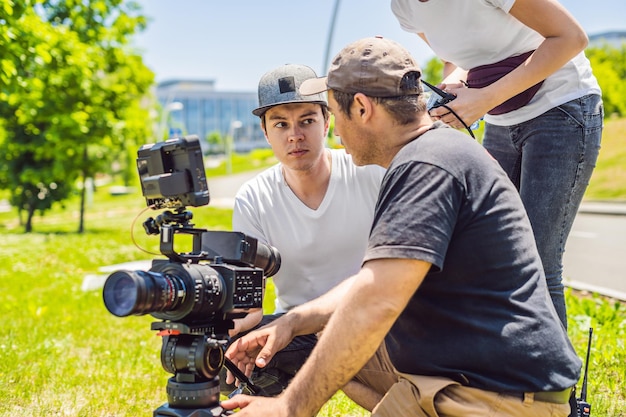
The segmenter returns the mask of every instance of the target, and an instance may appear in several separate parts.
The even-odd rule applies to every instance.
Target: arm
[[[478,119],[489,110],[543,80],[563,66],[586,47],[588,40],[584,30],[569,12],[555,0],[517,0],[510,11],[511,15],[530,28],[542,35],[545,39],[526,62],[496,82],[482,89],[450,88],[450,92],[457,95],[457,99],[449,104],[459,115],[468,124]],[[444,107],[432,111],[432,116],[442,116],[443,121],[455,127],[462,127],[452,115],[443,116],[448,112]]]
[[[263,310],[259,308],[255,309],[251,309],[245,317],[238,319],[233,320],[234,324],[234,328],[229,330],[229,336],[233,337],[240,333],[248,330],[260,323],[263,317]]]
[[[362,269],[354,278],[354,283],[337,307],[312,354],[286,390],[284,394],[275,399],[239,396],[222,403],[225,408],[244,407],[241,417],[259,415],[262,410],[276,410],[275,416],[311,416],[362,367],[375,351],[422,281],[430,267],[430,263],[411,259],[378,259],[366,263]]]
[[[510,11],[511,15],[527,26],[541,34],[545,39],[525,63],[497,82],[485,88],[487,94],[495,96],[496,105],[503,102],[546,78],[564,65],[587,46],[588,40],[584,30],[569,12],[555,0],[517,0]]]
[[[341,300],[346,297],[349,289],[356,276],[353,276],[318,298],[296,307],[283,316],[264,326],[243,336],[231,344],[225,355],[243,372],[249,377],[255,366],[265,367],[276,353],[285,348],[295,336],[317,333],[323,329],[332,313]],[[234,377],[229,374],[227,378],[227,383],[233,383]]]

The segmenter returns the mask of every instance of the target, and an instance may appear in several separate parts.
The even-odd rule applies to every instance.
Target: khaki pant
[[[405,374],[400,374],[400,381],[393,385],[382,400],[372,412],[372,417],[521,417],[569,417],[570,409],[569,404],[555,404],[546,402],[534,401],[530,398],[523,400],[514,396],[481,390],[465,386],[447,378],[422,376]]]
[[[399,378],[396,371],[389,358],[384,341],[374,355],[355,376],[353,380],[371,388],[381,395],[384,396],[394,384],[398,382]]]
[[[492,392],[464,386],[448,378],[423,376],[400,373],[392,366],[384,341],[374,355],[353,379],[371,388],[385,396],[372,412],[372,417],[541,417],[567,417],[570,413],[570,405],[535,401],[528,395],[525,400],[509,395]]]

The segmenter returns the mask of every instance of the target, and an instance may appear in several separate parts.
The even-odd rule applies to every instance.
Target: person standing
[[[557,0],[391,0],[391,8],[403,29],[419,35],[444,62],[444,77],[440,86],[458,97],[444,107],[433,109],[430,115],[456,128],[470,125],[484,115],[485,125],[483,145],[500,164],[518,189],[530,220],[545,272],[550,294],[563,325],[568,326],[562,278],[565,245],[577,212],[592,174],[599,152],[604,116],[600,89],[583,50],[588,42],[586,34],[571,14]]]

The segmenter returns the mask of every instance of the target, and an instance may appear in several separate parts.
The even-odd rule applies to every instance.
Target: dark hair
[[[318,103],[320,105],[322,112],[324,120],[327,121],[329,118],[330,114],[327,105]],[[265,116],[266,112],[265,112],[260,116],[261,122],[261,126],[264,131],[265,129],[265,125],[266,121]],[[287,104],[289,103],[285,103],[283,104]],[[280,105],[282,104],[277,104]]]
[[[396,121],[402,125],[408,124],[416,120],[418,116],[426,110],[426,104],[422,97],[421,93],[390,97],[373,97],[369,96],[373,101],[382,106],[389,112]],[[333,96],[338,105],[339,109],[346,117],[350,118],[350,109],[354,100],[355,93],[349,93],[333,90]],[[419,84],[419,72],[410,72],[405,75],[401,81],[401,89],[415,89],[416,83]]]

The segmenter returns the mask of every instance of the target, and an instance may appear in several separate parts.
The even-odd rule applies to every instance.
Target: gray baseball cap
[[[253,114],[260,117],[270,108],[277,105],[292,103],[314,103],[327,105],[325,92],[304,96],[300,94],[299,90],[300,86],[305,80],[317,78],[317,74],[309,66],[291,64],[287,64],[270,71],[263,75],[259,82],[258,91],[259,107],[252,111]]]

